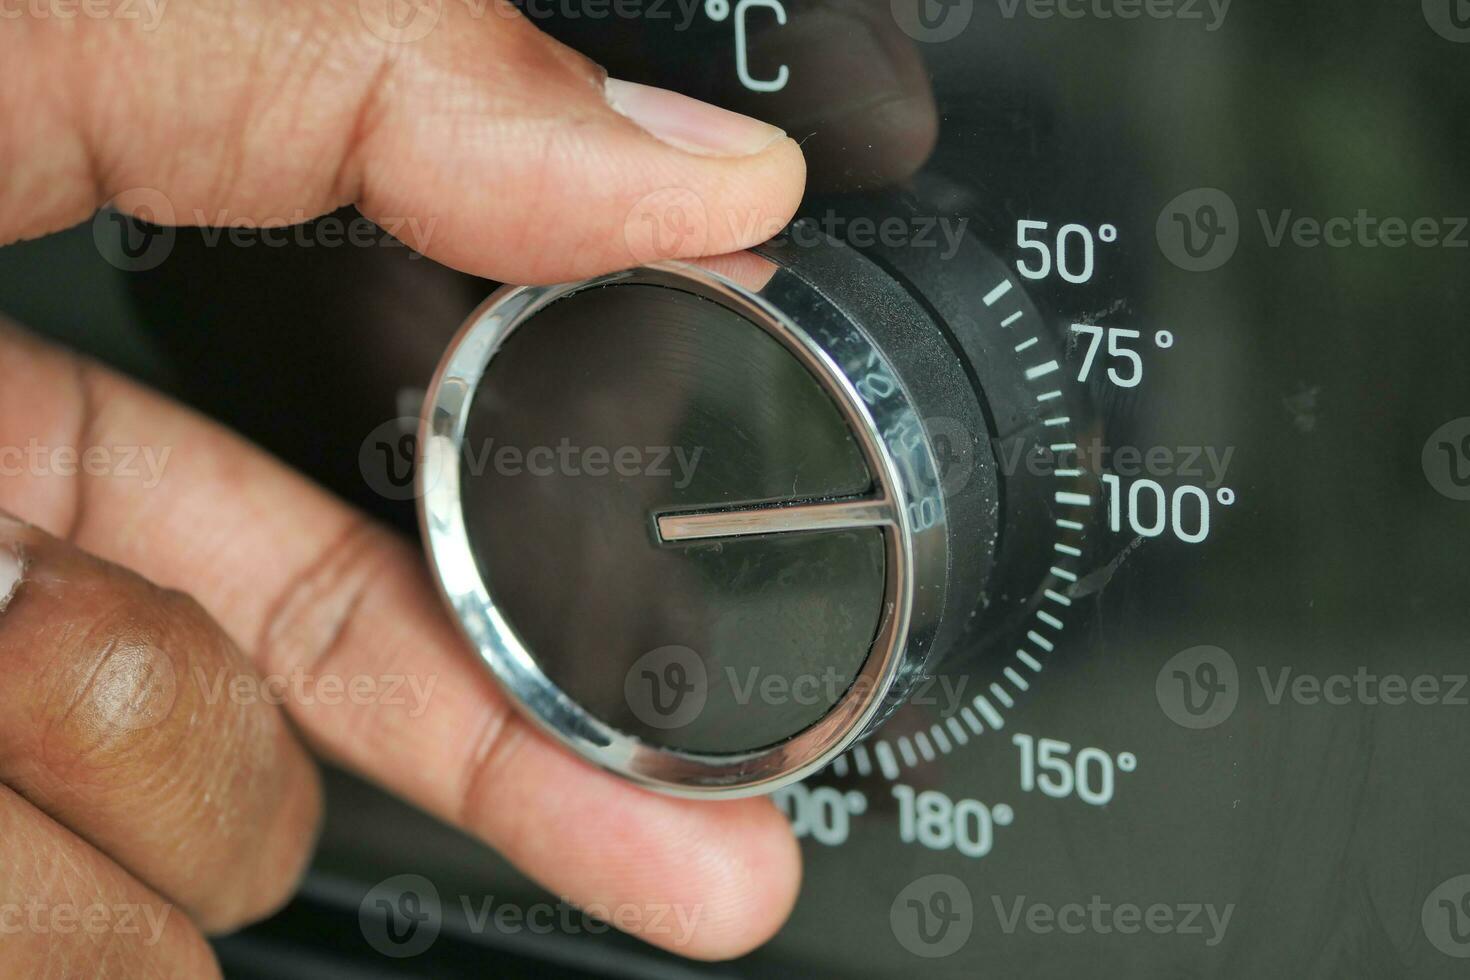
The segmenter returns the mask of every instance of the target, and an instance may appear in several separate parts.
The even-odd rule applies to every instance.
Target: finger
[[[718,253],[753,245],[783,227],[799,201],[804,173],[800,149],[774,127],[664,91],[607,80],[597,67],[539,32],[505,0],[474,4],[434,2],[407,28],[385,19],[387,0],[336,0],[307,4],[283,0],[228,6],[206,0],[174,0],[149,24],[123,18],[18,19],[0,37],[0,165],[8,175],[0,191],[0,244],[82,221],[107,200],[164,224],[284,224],[353,202],[412,246],[453,267],[503,281],[554,281],[627,267],[654,259]],[[117,72],[97,73],[99,62],[119,66]]]
[[[221,975],[209,948],[185,914],[135,880],[121,868],[8,789],[0,785],[0,980],[45,980],[77,977],[200,980]]]
[[[313,847],[320,811],[320,791],[314,767],[288,730],[280,712],[269,704],[249,663],[193,599],[165,590],[0,514],[0,723],[0,780],[183,908],[205,929],[220,932],[263,917],[283,903],[295,889]]]
[[[648,940],[694,957],[736,956],[769,938],[791,911],[800,878],[799,855],[787,824],[769,801],[696,802],[655,796],[592,768],[525,728],[452,627],[414,549],[363,523],[359,516],[217,427],[95,367],[79,367],[66,355],[13,335],[0,338],[0,448],[28,445],[96,452],[118,465],[58,474],[52,453],[0,483],[0,505],[164,584],[187,584],[231,635],[242,639],[267,674],[302,674],[378,683],[391,676],[417,682],[425,698],[381,698],[365,704],[294,698],[287,705],[299,728],[319,750],[491,843],[548,888],[588,908],[675,906],[695,920],[692,935],[685,937],[615,921]],[[120,468],[126,451],[164,461],[160,467]]]

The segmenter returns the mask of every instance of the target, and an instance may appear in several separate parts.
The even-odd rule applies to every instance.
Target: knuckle
[[[403,557],[404,546],[367,522],[355,521],[347,525],[333,540],[281,589],[267,614],[255,649],[264,671],[286,675],[295,672],[310,674],[321,670],[341,649],[372,588],[381,581],[382,575]]]
[[[0,615],[0,651],[7,655],[0,695],[0,774],[97,847],[183,906],[204,927],[222,931],[265,916],[289,897],[309,859],[322,807],[317,773],[239,649],[202,606],[187,593],[160,588],[53,542],[38,542],[33,549],[38,571],[25,582],[21,602]]]
[[[463,764],[455,818],[461,826],[480,829],[487,814],[495,812],[499,785],[507,772],[513,769],[516,757],[528,733],[513,710],[507,705],[502,705],[486,713],[479,736],[473,741],[474,749]],[[516,814],[502,811],[499,815],[499,844],[508,853],[515,853],[519,848],[520,838],[535,822],[518,820]]]
[[[156,601],[126,601],[109,605],[81,620],[56,625],[41,708],[41,747],[44,761],[56,769],[71,770],[73,775],[101,774],[123,770],[175,748],[182,733],[172,724],[180,698],[179,668],[163,644],[169,630],[165,613]]]

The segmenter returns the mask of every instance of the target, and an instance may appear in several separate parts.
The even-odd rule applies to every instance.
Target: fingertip
[[[660,181],[627,202],[621,220],[620,237],[603,243],[614,256],[610,268],[646,265],[668,260],[684,260],[738,252],[759,244],[782,232],[800,205],[805,179],[805,161],[797,143],[785,136],[750,158],[714,159],[682,154],[672,178]],[[644,189],[653,182],[643,180]]]
[[[801,852],[787,820],[769,799],[761,798],[700,806],[726,808],[720,841],[730,873],[720,886],[732,893],[733,900],[724,905],[724,915],[707,918],[686,948],[676,951],[691,958],[710,961],[733,959],[753,951],[772,939],[787,922],[800,891],[802,872]]]
[[[762,175],[761,189],[769,196],[767,206],[780,216],[782,227],[791,220],[800,204],[805,190],[807,178],[807,164],[803,150],[796,139],[788,136],[768,147],[763,153],[770,159],[770,175]]]
[[[692,258],[746,249],[781,232],[801,201],[807,166],[800,146],[776,126],[667,90],[610,79],[530,27],[478,33],[474,45],[460,38],[426,62],[427,79],[401,72],[373,105],[376,121],[353,155],[354,190],[364,214],[402,233],[409,246],[448,266],[501,282],[540,284],[575,280],[668,259]],[[495,62],[534,67],[535,71],[487,71],[483,66],[492,51]],[[446,85],[461,94],[451,103],[442,99]]]
[[[230,917],[205,926],[205,932],[212,934],[227,933],[270,918],[286,906],[298,892],[312,862],[324,823],[324,791],[319,769],[293,744],[288,751],[298,757],[288,764],[290,772],[281,804],[271,819],[271,827],[254,868],[254,883],[243,891],[244,901]]]
[[[623,781],[528,733],[514,741],[515,748],[491,750],[492,768],[475,767],[474,787],[464,797],[461,822],[549,890],[598,919],[679,956],[702,960],[723,960],[743,955],[768,941],[788,919],[801,883],[801,856],[789,824],[769,799],[695,800],[674,798]],[[584,821],[576,815],[597,813],[596,821]]]

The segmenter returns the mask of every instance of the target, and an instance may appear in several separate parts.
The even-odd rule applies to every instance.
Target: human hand
[[[486,840],[551,890],[583,906],[697,908],[693,934],[643,932],[643,938],[697,958],[734,956],[765,940],[787,916],[799,882],[799,856],[784,821],[766,800],[696,803],[655,796],[588,767],[527,728],[467,651],[439,604],[416,551],[222,429],[99,367],[8,329],[0,330],[0,447],[27,447],[16,472],[0,482],[0,507],[29,523],[0,520],[0,914],[6,950],[0,975],[201,976],[216,971],[201,933],[229,930],[267,914],[289,896],[309,857],[321,803],[316,773],[301,743]],[[85,219],[105,201],[179,222],[294,222],[353,201],[371,218],[433,221],[425,253],[449,265],[505,282],[574,279],[647,260],[742,249],[785,223],[802,192],[801,152],[777,130],[670,94],[604,80],[596,67],[544,37],[506,6],[443,5],[434,29],[410,43],[385,42],[370,25],[372,3],[173,2],[149,30],[127,19],[38,17],[35,4],[0,26],[0,243],[40,235]],[[406,704],[287,696],[282,709],[228,692],[258,690],[262,677],[302,675],[343,684],[390,674],[434,680],[432,701],[417,715]],[[692,198],[684,236],[640,238],[648,209]],[[156,479],[119,474],[120,451],[168,451]]]

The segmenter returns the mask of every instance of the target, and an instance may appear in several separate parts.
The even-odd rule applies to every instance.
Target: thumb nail
[[[604,86],[605,98],[612,108],[663,142],[687,152],[709,156],[739,157],[759,153],[787,135],[780,129],[755,119],[664,89],[608,78]]]

